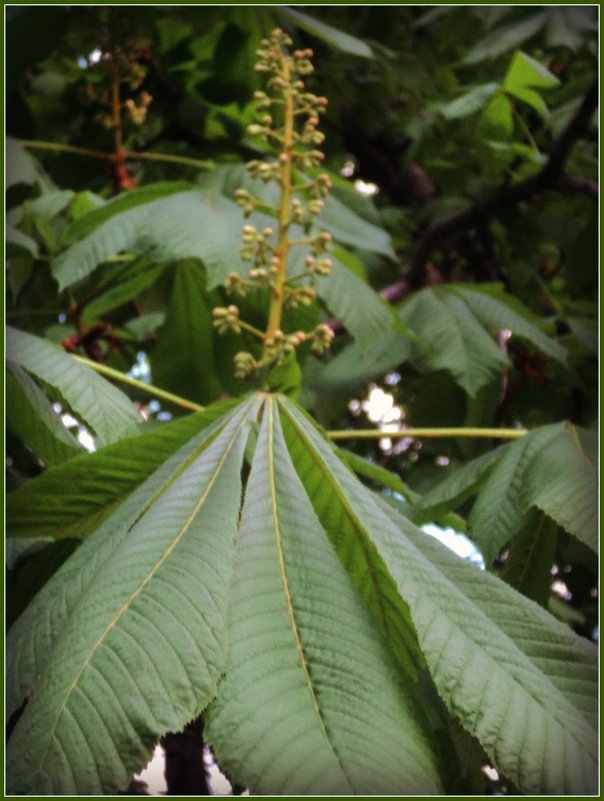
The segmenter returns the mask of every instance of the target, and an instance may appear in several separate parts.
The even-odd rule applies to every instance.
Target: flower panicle
[[[276,182],[281,186],[282,205],[274,206],[244,187],[237,189],[233,198],[247,219],[257,212],[279,218],[278,231],[266,225],[262,227],[247,223],[243,226],[241,260],[250,264],[247,276],[231,271],[224,283],[225,292],[233,300],[243,299],[252,290],[268,290],[271,304],[279,304],[279,320],[282,309],[290,310],[310,306],[317,298],[316,284],[318,279],[330,276],[332,263],[327,255],[332,237],[327,231],[316,231],[315,225],[332,186],[331,177],[325,172],[317,172],[325,158],[320,148],[326,136],[319,129],[320,118],[327,111],[328,99],[308,90],[306,80],[314,71],[312,49],[294,49],[291,36],[276,28],[268,38],[261,41],[255,71],[265,78],[265,89],[253,93],[259,119],[248,126],[247,135],[266,141],[275,156],[250,160],[245,167],[251,178],[265,183]],[[314,353],[321,355],[329,348],[334,334],[324,323],[311,330],[286,334],[273,322],[261,336],[263,351],[259,359],[245,350],[235,355],[235,374],[245,380],[254,377],[267,362],[281,364],[298,347],[307,342]],[[214,324],[219,334],[238,333],[244,330],[260,333],[240,319],[238,306],[231,305],[214,309]],[[304,246],[309,250],[300,273],[287,276],[286,256],[290,248]],[[295,238],[290,235],[296,225],[302,234]],[[283,204],[287,208],[286,219],[282,219]],[[303,173],[310,170],[310,177]]]

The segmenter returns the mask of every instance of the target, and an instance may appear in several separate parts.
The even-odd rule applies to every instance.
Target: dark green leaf
[[[115,441],[133,430],[139,416],[133,405],[125,395],[111,384],[46,340],[7,326],[6,350],[8,358],[35,376],[58,390],[76,414],[80,415],[83,421],[92,428],[100,444]]]
[[[216,400],[221,391],[221,385],[217,375],[212,346],[213,335],[211,305],[206,292],[206,279],[202,266],[196,260],[188,260],[173,265],[174,274],[164,327],[160,332],[159,342],[152,354],[152,373],[154,382],[159,386],[187,398],[204,404]]]

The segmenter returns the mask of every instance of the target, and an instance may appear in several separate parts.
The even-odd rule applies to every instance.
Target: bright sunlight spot
[[[365,196],[372,196],[376,195],[379,191],[378,186],[374,183],[370,182],[366,182],[360,179],[356,179],[354,183],[355,189],[359,192]]]

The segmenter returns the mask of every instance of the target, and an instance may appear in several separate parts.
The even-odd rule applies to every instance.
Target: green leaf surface
[[[13,624],[38,592],[63,563],[74,551],[79,544],[77,540],[68,539],[48,543],[34,552],[25,556],[11,569],[7,570],[6,577],[6,625],[8,630]]]
[[[396,474],[358,455],[351,451],[341,448],[337,448],[337,454],[342,461],[355,473],[386,488],[403,496],[408,503],[417,502],[421,496],[415,492]]]
[[[333,446],[325,442],[319,432],[289,403],[282,402],[281,422],[290,455],[321,524],[329,537],[357,590],[376,621],[402,671],[412,683],[416,680],[418,671],[423,665],[423,659],[417,645],[416,635],[405,603],[399,595],[386,566],[371,543],[368,530],[359,521],[347,493],[347,487],[334,478],[324,459],[319,456],[314,438],[320,439],[331,454]],[[361,486],[348,470],[340,463],[355,488]],[[310,436],[307,429],[312,428],[314,434]]]
[[[78,215],[68,230],[66,236],[67,241],[73,242],[89,235],[107,221],[123,212],[165,197],[191,189],[189,183],[180,181],[176,182],[160,182],[147,185],[143,187],[131,190],[112,199],[97,207],[93,207],[86,214]]]
[[[495,577],[460,559],[362,488],[302,417],[286,401],[281,402],[293,420],[344,494],[351,509],[386,565],[408,607],[429,669],[437,689],[448,708],[481,743],[497,769],[525,793],[593,793],[597,784],[597,736],[585,714],[588,701],[593,705],[597,690],[596,649]]]
[[[528,598],[547,608],[551,592],[552,574],[551,570],[556,558],[557,532],[557,525],[540,511],[533,509],[527,516],[525,524],[512,540],[510,551],[501,572],[501,578]]]
[[[541,12],[526,18],[496,27],[467,51],[461,61],[462,65],[473,65],[489,59],[493,59],[515,48],[533,36],[545,26],[550,16],[547,12]]]
[[[39,217],[48,222],[54,218],[68,206],[74,197],[75,193],[70,190],[55,190],[57,191],[48,192],[35,199],[27,203],[27,208],[34,216]]]
[[[24,442],[48,466],[59,464],[82,452],[83,448],[77,440],[63,424],[46,396],[26,372],[8,360],[6,382],[6,412],[7,428]]]
[[[567,361],[566,349],[555,340],[545,334],[537,325],[538,319],[516,298],[508,293],[499,284],[476,284],[472,285],[452,284],[447,286],[447,290],[462,297],[482,325],[493,331],[510,330],[513,336],[517,337],[547,356],[563,364]]]
[[[466,117],[484,108],[491,99],[499,87],[496,83],[488,83],[475,87],[469,88],[459,97],[443,105],[438,105],[438,111],[447,119],[458,119]]]
[[[158,261],[172,261],[189,258],[198,258],[203,261],[208,277],[208,289],[221,283],[230,271],[245,273],[239,254],[242,217],[239,206],[217,194],[194,191],[180,191],[176,189],[160,199],[142,200],[132,207],[127,205],[106,219],[109,204],[86,215],[74,224],[83,226],[87,218],[94,215],[104,221],[60,255],[53,264],[53,274],[62,289],[89,275],[103,261],[124,251],[133,251]]]
[[[374,290],[357,274],[356,269],[358,260],[350,254],[334,249],[330,254],[332,265],[330,277],[318,279],[316,288],[319,296],[334,315],[342,322],[353,337],[359,341],[361,347],[372,342],[374,338],[393,328],[396,322],[392,310],[382,301]],[[291,269],[293,273],[297,262],[293,262]]]
[[[28,255],[36,257],[39,252],[39,247],[37,242],[31,237],[11,225],[6,225],[6,234],[7,256],[10,258],[15,256]],[[8,270],[12,269],[12,265],[9,261]]]
[[[7,357],[36,377],[58,390],[73,410],[94,432],[100,444],[112,442],[131,432],[139,419],[138,413],[126,395],[84,365],[80,364],[60,349],[45,340],[8,326],[6,330],[6,349]]]
[[[496,463],[503,455],[507,446],[503,445],[468,462],[461,467],[449,469],[448,475],[414,503],[414,522],[419,523],[430,522],[434,516],[460,507],[463,502],[477,492]]]
[[[394,331],[377,336],[364,346],[360,343],[354,342],[347,346],[322,366],[312,381],[313,388],[322,393],[333,394],[352,391],[361,385],[384,375],[390,371],[410,360],[413,353],[413,341]]]
[[[127,303],[139,294],[154,284],[169,264],[165,262],[157,264],[144,258],[130,264],[126,276],[126,280],[117,282],[91,302],[85,306],[83,318],[86,322],[101,318],[109,312]]]
[[[226,614],[241,490],[240,475],[251,403],[245,403],[208,445],[203,434],[180,455],[162,467],[61,568],[11,630],[11,695],[14,700],[33,689],[29,702],[11,737],[8,755],[12,793],[96,794],[127,786],[133,772],[144,767],[159,736],[168,731],[178,731],[201,712],[214,696],[226,659]],[[35,651],[28,650],[37,632]]]
[[[386,648],[315,515],[291,461],[279,426],[275,400],[267,399],[237,539],[237,551],[229,625],[230,648],[225,679],[207,717],[207,734],[221,765],[254,791],[263,794],[438,792],[440,783],[434,755],[415,716],[414,706],[397,673]]]
[[[323,210],[317,222],[319,227],[329,231],[338,243],[382,255],[389,258],[395,258],[390,236],[385,230],[363,218],[348,205],[332,193],[325,198]],[[279,199],[278,186],[251,177],[243,164],[221,165],[203,175],[198,182],[203,189],[218,191],[231,201],[237,188],[247,189],[254,197],[273,207],[278,205]],[[252,215],[251,221],[259,230],[262,226],[262,221],[269,222],[268,218],[269,210],[263,209],[264,215]],[[311,180],[310,176],[301,172],[295,172],[295,182],[307,183]],[[304,191],[293,193],[302,201],[308,199]],[[359,194],[348,186],[342,196]],[[240,213],[240,228],[245,221]],[[271,216],[276,216],[273,210]],[[363,200],[368,203],[368,199]]]
[[[159,341],[151,356],[153,380],[158,386],[202,404],[210,403],[219,396],[222,388],[217,373],[212,345],[213,336],[211,304],[206,292],[206,278],[202,265],[194,260],[187,260],[172,265],[173,279],[166,314],[165,324],[159,335]]]
[[[509,94],[531,105],[541,117],[547,115],[548,109],[540,94],[533,89],[550,89],[558,86],[560,82],[558,78],[540,63],[525,53],[519,51],[514,56],[505,77],[503,87]]]
[[[467,599],[476,610],[473,614],[467,606],[468,615],[475,615],[481,629],[485,621],[480,613],[484,614],[499,633],[512,641],[511,657],[523,662],[522,655],[528,657],[546,679],[544,685],[550,683],[580,714],[573,717],[578,727],[583,728],[581,717],[588,721],[594,735],[598,720],[597,710],[593,704],[598,683],[597,650],[593,643],[577,635],[566,625],[556,620],[543,608],[514,590],[491,573],[482,570],[456,555],[438,541],[415,528],[382,503],[384,510],[424,555],[456,589]],[[536,772],[529,778],[547,782],[547,777],[538,775],[542,768],[548,772],[554,781],[559,780],[559,771],[579,774],[576,778],[591,781],[592,765],[581,778],[582,764],[574,765],[570,759],[564,764],[556,765],[553,753],[544,765],[537,759],[534,764]],[[481,724],[481,704],[475,704],[468,716],[473,725]],[[506,704],[506,691],[502,689],[492,698],[494,710]],[[503,643],[497,645],[492,634],[487,640],[489,644],[488,650],[496,654]],[[539,732],[545,740],[551,734],[546,724]],[[520,767],[522,764],[522,755],[516,747],[513,751]],[[484,676],[483,681],[496,684],[495,676]],[[559,711],[553,708],[543,710],[555,717]],[[588,740],[587,753],[593,752],[593,742]],[[475,734],[471,726],[467,726],[462,717],[462,721],[468,730]],[[480,638],[480,633],[476,631],[473,638]],[[522,667],[516,675],[524,675]],[[514,777],[502,770],[509,779]],[[460,609],[454,616],[463,614]],[[496,719],[499,724],[505,721]]]
[[[396,260],[396,255],[389,234],[382,228],[369,222],[361,217],[350,208],[331,194],[325,200],[324,208],[318,220],[318,225],[331,233],[336,242],[371,252]]]
[[[51,192],[56,190],[55,185],[47,175],[33,155],[15,139],[7,136],[5,144],[5,154],[7,167],[6,178],[6,189],[21,183],[38,185],[42,192]]]
[[[489,474],[473,507],[468,519],[470,535],[482,552],[486,563],[490,565],[498,553],[518,532],[524,523],[523,489],[528,475],[528,467],[534,457],[561,430],[561,424],[556,424],[534,430],[521,439],[507,445],[497,463]]]
[[[239,401],[231,400],[214,404],[205,411],[195,413],[150,430],[136,435],[106,446],[91,454],[86,453],[29,481],[8,495],[6,502],[6,525],[10,537],[85,538],[155,470],[188,441],[232,409]]]
[[[598,553],[598,493],[597,460],[590,457],[582,445],[575,427],[570,424],[566,424],[557,431],[554,437],[537,452],[527,467],[522,486],[522,509],[536,506],[595,552]],[[597,436],[591,432],[583,431],[581,436],[592,439],[592,453],[596,450]]]
[[[427,288],[416,293],[400,306],[400,315],[404,323],[426,343],[427,351],[420,362],[424,367],[434,371],[442,369],[449,371],[470,396],[474,396],[478,391],[509,364],[506,358],[463,300],[442,288]]]
[[[281,6],[278,10],[279,15],[291,22],[297,27],[318,38],[330,45],[344,52],[363,58],[374,58],[373,52],[370,47],[362,41],[353,36],[316,19],[294,8]]]

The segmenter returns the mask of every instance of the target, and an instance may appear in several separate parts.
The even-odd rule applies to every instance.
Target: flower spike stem
[[[278,237],[276,255],[278,261],[276,274],[274,278],[271,296],[263,357],[267,359],[270,355],[267,343],[281,327],[281,321],[283,308],[289,246],[288,232],[289,228],[292,179],[292,163],[294,106],[290,87],[285,93],[283,147],[281,159],[281,194],[278,217]],[[281,51],[280,61],[286,88],[291,86],[291,76],[288,62]]]

